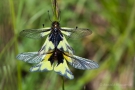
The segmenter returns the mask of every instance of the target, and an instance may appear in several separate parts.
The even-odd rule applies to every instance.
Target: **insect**
[[[81,28],[72,28],[60,27],[60,26],[59,22],[55,21],[53,23],[52,21],[52,26],[50,28],[32,29],[23,30],[21,33],[21,35],[31,38],[41,38],[45,36],[47,36],[46,40],[42,47],[41,48],[38,52],[31,52],[21,53],[17,55],[17,58],[20,60],[22,60],[29,63],[38,63],[37,65],[32,67],[32,68],[29,70],[33,72],[36,71],[48,71],[53,70],[57,73],[61,75],[67,77],[65,78],[73,79],[74,77],[72,73],[68,67],[67,64],[68,61],[69,63],[69,64],[75,68],[79,69],[83,69],[83,70],[87,69],[91,69],[98,68],[98,64],[96,62],[74,55],[74,52],[70,45],[68,43],[64,35],[71,38],[74,36],[74,38],[90,35],[92,33],[90,30]],[[55,65],[54,62],[57,61],[57,62]]]

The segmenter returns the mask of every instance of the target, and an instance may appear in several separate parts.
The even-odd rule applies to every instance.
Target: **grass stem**
[[[54,20],[53,18],[54,21],[59,21],[59,10],[57,0],[52,0],[52,6],[54,17],[53,15]]]
[[[64,85],[64,77],[62,77],[62,90],[65,90]]]
[[[14,4],[13,0],[9,0],[10,12],[11,13],[12,25],[13,29],[14,37],[17,37],[16,26],[15,12]],[[21,62],[17,61],[17,74],[18,80],[17,78],[18,82],[17,80],[18,84],[18,90],[22,90],[21,76],[21,68],[20,63]],[[15,38],[14,45],[15,51],[15,55],[19,54],[18,53],[18,42],[17,38]]]

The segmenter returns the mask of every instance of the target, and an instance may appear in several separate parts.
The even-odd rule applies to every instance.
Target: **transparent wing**
[[[87,69],[94,69],[99,67],[99,65],[95,62],[91,60],[87,59],[74,55],[72,55],[74,56],[70,58],[72,58],[72,63],[70,63],[73,67],[79,69],[84,69],[82,70]]]
[[[16,58],[23,61],[30,63],[37,63],[41,62],[43,58],[45,55],[46,54],[42,55],[39,55],[38,52],[25,52],[27,53],[22,53],[18,54]]]
[[[30,29],[22,30],[20,33],[21,36],[30,37],[28,38],[38,39],[43,37],[49,34],[51,30],[50,28],[43,28],[39,29]]]
[[[94,69],[99,67],[99,65],[95,62],[91,60],[87,59],[74,55],[69,55],[64,53],[65,56],[66,54],[65,58],[69,63],[71,65],[75,68],[84,70],[87,69]]]
[[[74,28],[68,28],[62,27],[61,30],[61,32],[70,38],[74,40],[77,40],[78,39],[92,34],[92,31],[88,29],[82,28],[76,28],[78,27]]]

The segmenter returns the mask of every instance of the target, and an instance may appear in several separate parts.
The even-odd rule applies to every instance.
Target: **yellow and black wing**
[[[53,43],[49,40],[49,36],[47,36],[46,40],[39,51],[39,54],[46,53],[51,51],[54,50],[55,47]]]
[[[38,71],[49,71],[53,69],[53,66],[49,60],[49,59],[52,54],[52,52],[50,52],[46,54],[44,53],[45,54],[40,54],[37,52],[27,52],[25,53],[21,53],[17,55],[17,59],[22,60],[29,63],[39,63],[37,65],[33,66],[30,70],[31,72]]]
[[[54,71],[60,75],[61,75],[69,79],[74,79],[74,77],[72,73],[68,67],[67,62],[64,58],[63,60],[63,63],[58,64],[57,62],[56,66],[55,64]]]
[[[40,62],[36,65],[30,68],[31,73],[32,72],[41,71],[48,71],[53,70],[53,64],[52,64],[50,60],[49,62],[49,59],[52,54],[51,52],[50,54],[48,54],[44,55],[44,56],[41,62]]]
[[[74,52],[73,48],[69,45],[65,37],[63,35],[63,40],[61,41],[60,42],[58,46],[57,47],[60,51],[64,52],[68,52],[69,54],[73,54]]]
[[[37,71],[48,71],[53,70],[53,62],[52,64],[50,60],[49,62],[49,59],[53,53],[54,49],[55,48],[53,43],[50,41],[49,40],[49,36],[47,37],[45,42],[41,48],[38,53],[40,54],[38,55],[44,55],[44,57],[43,57],[41,62],[38,62],[40,63],[36,65],[31,68],[30,71],[34,72]]]

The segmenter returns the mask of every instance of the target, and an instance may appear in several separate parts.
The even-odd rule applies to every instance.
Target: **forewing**
[[[24,36],[29,38],[38,39],[43,37],[49,34],[51,30],[50,28],[43,28],[39,29],[30,29],[22,30],[20,33],[21,36]]]
[[[46,54],[42,55],[39,55],[38,52],[25,52],[27,53],[22,53],[18,54],[16,58],[23,61],[30,63],[37,63],[41,62],[43,58],[45,55]]]
[[[88,29],[82,28],[68,28],[62,27],[61,30],[61,32],[73,40],[77,40],[84,37],[92,34],[92,31]]]
[[[65,59],[67,59],[67,60],[70,64],[71,65],[75,68],[84,70],[87,69],[94,69],[99,67],[99,65],[95,62],[91,60],[87,59],[74,55],[69,55],[65,54],[69,57]]]

